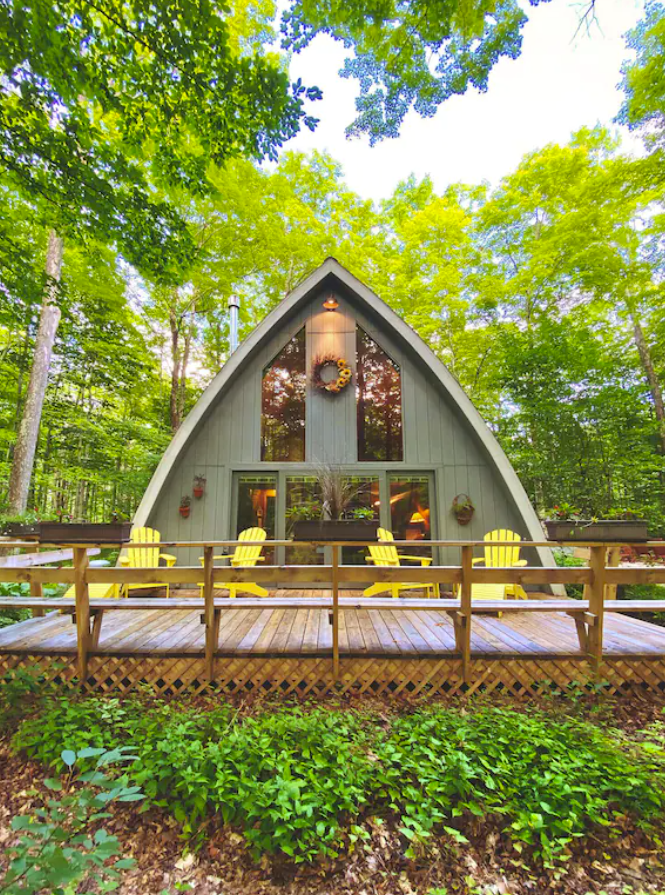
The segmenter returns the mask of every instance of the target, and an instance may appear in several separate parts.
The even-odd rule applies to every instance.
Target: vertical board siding
[[[322,303],[332,290],[319,290],[259,348],[242,373],[218,399],[181,456],[151,515],[150,522],[168,540],[218,540],[235,536],[235,520],[231,518],[234,501],[232,492],[233,472],[238,469],[273,470],[281,464],[264,464],[260,462],[261,390],[263,370],[303,325],[306,329],[307,402],[306,407],[306,464],[330,462],[364,472],[380,469],[418,473],[428,471],[433,474],[432,507],[437,539],[480,539],[493,528],[511,528],[526,538],[527,530],[511,496],[470,429],[462,413],[423,364],[395,343],[393,334],[378,326],[353,299],[335,292],[340,307],[334,313],[323,310]],[[404,462],[389,464],[364,464],[357,461],[356,402],[356,325],[360,325],[401,368]],[[342,393],[334,397],[314,391],[309,380],[313,358],[324,353],[348,359],[355,379]],[[198,472],[207,475],[206,492],[201,500],[192,499],[191,517],[185,521],[177,513],[181,495],[192,493],[193,479]],[[466,492],[477,509],[470,526],[460,526],[450,509],[454,496]],[[448,564],[461,562],[458,548],[441,549],[438,561]],[[179,551],[178,562],[198,564],[199,548]],[[284,494],[278,494],[277,537],[283,536],[284,528],[279,508],[284,508]],[[293,471],[303,473],[302,463]],[[383,495],[382,514],[387,514]]]

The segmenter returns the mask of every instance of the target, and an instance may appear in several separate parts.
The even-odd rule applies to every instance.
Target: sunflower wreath
[[[349,384],[352,378],[352,371],[347,361],[342,358],[337,358],[331,355],[325,355],[317,358],[314,362],[312,368],[312,384],[317,389],[332,394],[338,394]],[[322,379],[322,372],[324,368],[329,366],[336,366],[338,373],[337,378],[327,382]]]

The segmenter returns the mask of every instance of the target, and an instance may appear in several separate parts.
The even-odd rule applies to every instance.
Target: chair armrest
[[[485,559],[483,558],[473,558],[472,560],[472,564],[474,565],[482,563],[485,563]]]
[[[526,566],[529,562],[525,559],[521,559],[512,564],[515,566]]]
[[[432,557],[427,557],[415,555],[398,554],[399,558],[402,559],[416,560],[422,563],[420,565],[426,566],[431,565],[432,561]]]
[[[121,556],[119,561],[121,566],[126,567],[130,565],[130,561],[128,556]]]
[[[213,560],[230,560],[232,555],[233,554],[224,554],[220,555],[213,555]],[[203,558],[201,558],[202,560],[203,562]]]
[[[366,556],[365,559],[366,562],[372,563],[376,562],[375,558],[370,556]]]
[[[160,552],[159,557],[160,559],[164,559],[166,561],[167,567],[172,567],[177,562],[177,557],[173,555],[169,554],[161,554]]]

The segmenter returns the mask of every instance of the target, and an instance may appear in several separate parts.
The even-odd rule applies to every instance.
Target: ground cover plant
[[[203,844],[212,817],[241,834],[255,860],[265,855],[295,864],[345,856],[362,847],[374,823],[389,824],[401,839],[406,859],[416,859],[434,845],[464,843],[480,820],[492,822],[512,854],[549,868],[563,868],[572,848],[585,836],[618,834],[627,819],[648,838],[657,839],[665,811],[665,762],[654,747],[644,748],[582,720],[562,716],[554,723],[549,712],[482,705],[463,710],[443,706],[423,707],[391,718],[365,710],[288,706],[240,717],[227,705],[208,711],[171,704],[143,705],[139,700],[51,698],[38,714],[22,723],[13,737],[13,748],[51,767],[58,767],[63,749],[127,747],[138,757],[127,769],[128,780],[143,790],[147,801],[173,817],[194,848]]]

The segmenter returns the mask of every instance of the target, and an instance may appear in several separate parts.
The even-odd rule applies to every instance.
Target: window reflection
[[[286,538],[291,539],[293,535],[293,527],[295,522],[302,521],[321,520],[322,504],[320,486],[317,478],[312,476],[288,476],[286,480]],[[296,542],[295,546],[286,548],[286,564],[297,565],[322,564],[324,559],[322,550],[313,546]]]
[[[396,540],[404,540],[423,541],[431,539],[431,523],[429,487],[430,481],[428,476],[403,476],[391,475],[389,479],[390,493],[391,524],[393,535]]]
[[[357,327],[357,373],[356,380],[358,459],[362,461],[399,461],[403,460],[401,389],[400,368],[362,328]]]
[[[238,491],[237,536],[243,530],[254,527],[263,528],[267,534],[267,540],[275,540],[275,515],[277,487],[276,475],[241,475],[238,480]],[[272,548],[265,548],[266,563],[272,564],[274,554]]]
[[[262,387],[261,459],[265,461],[303,461],[305,457],[305,408],[306,386],[305,333],[304,327],[289,342],[269,366],[264,369]]]
[[[357,521],[378,522],[380,505],[379,490],[379,478],[372,476],[349,476],[345,478],[353,485],[354,493],[345,514],[345,518]],[[367,547],[354,547],[344,546],[342,550],[342,564],[366,566],[365,557],[367,553]]]

